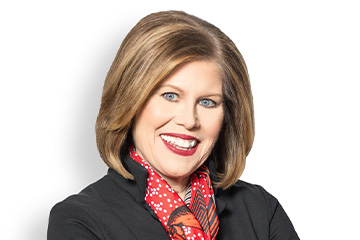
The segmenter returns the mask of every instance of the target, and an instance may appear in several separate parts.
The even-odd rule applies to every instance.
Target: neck
[[[184,200],[186,191],[189,183],[189,178],[190,180],[189,176],[188,178],[184,180],[184,182],[178,185],[173,185],[175,184],[168,183],[180,197],[183,201]]]
[[[170,178],[161,174],[159,174],[172,188],[180,197],[184,201],[186,190],[190,180],[190,176],[178,178]]]

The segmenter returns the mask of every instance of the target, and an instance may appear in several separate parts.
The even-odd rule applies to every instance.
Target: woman
[[[142,19],[127,35],[121,46],[105,80],[101,106],[96,124],[97,143],[101,157],[110,168],[107,175],[78,194],[70,197],[55,206],[51,211],[47,239],[240,239],[299,239],[288,217],[276,199],[259,186],[238,180],[244,170],[246,157],[252,146],[254,135],[253,105],[250,84],[245,62],[233,42],[217,28],[209,23],[184,12],[169,11],[152,14]]]

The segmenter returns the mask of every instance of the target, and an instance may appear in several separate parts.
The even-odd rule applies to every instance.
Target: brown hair
[[[124,167],[121,160],[122,153],[126,152],[132,142],[131,129],[133,121],[146,102],[162,81],[166,78],[177,68],[187,62],[199,60],[208,60],[213,61],[218,65],[223,78],[224,112],[224,123],[218,139],[210,156],[214,160],[218,178],[217,187],[227,188],[236,182],[244,170],[246,157],[251,149],[254,136],[254,124],[252,94],[247,69],[242,56],[234,44],[226,35],[213,25],[196,17],[180,11],[165,11],[151,14],[140,20],[132,29],[124,39],[106,78],[104,86],[101,105],[96,124],[97,145],[101,156],[105,163],[128,179],[134,178]]]

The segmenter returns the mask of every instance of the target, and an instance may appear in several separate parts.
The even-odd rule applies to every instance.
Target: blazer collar
[[[213,187],[214,191],[216,207],[217,214],[219,215],[225,210],[227,205],[225,201],[219,198],[219,197],[223,191],[222,189],[217,188]],[[216,172],[215,163],[210,159],[208,159],[205,164],[208,166],[210,173],[210,178],[212,182],[216,182],[218,180]]]
[[[126,179],[114,170],[109,168],[108,174],[114,181],[118,183],[121,188],[132,196],[138,203],[142,205],[146,205],[145,203],[146,185],[148,172],[145,168],[131,158],[131,157],[127,155],[122,158],[123,164],[126,169],[134,176],[134,180]],[[214,188],[216,207],[219,216],[225,209],[227,205],[225,201],[219,198],[219,197],[223,191],[222,189]],[[216,173],[213,161],[208,160],[206,163],[209,169],[211,181],[217,181]]]
[[[143,204],[145,203],[146,186],[147,176],[147,170],[135,161],[128,155],[123,157],[122,156],[122,161],[125,168],[128,171],[134,176],[134,180],[125,179],[125,178],[113,169],[108,169],[108,173],[113,180],[119,184],[121,188],[131,195],[138,203]]]

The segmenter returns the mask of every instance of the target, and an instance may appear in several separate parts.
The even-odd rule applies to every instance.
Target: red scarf
[[[148,173],[147,184],[147,190],[145,199],[156,214],[169,236],[173,240],[183,240],[187,239],[202,240],[214,240],[218,231],[218,227],[219,221],[216,213],[213,190],[211,183],[207,166],[203,165],[194,173],[191,176],[191,200],[188,207],[175,191],[136,153],[135,147],[130,147],[130,157],[147,169]]]

